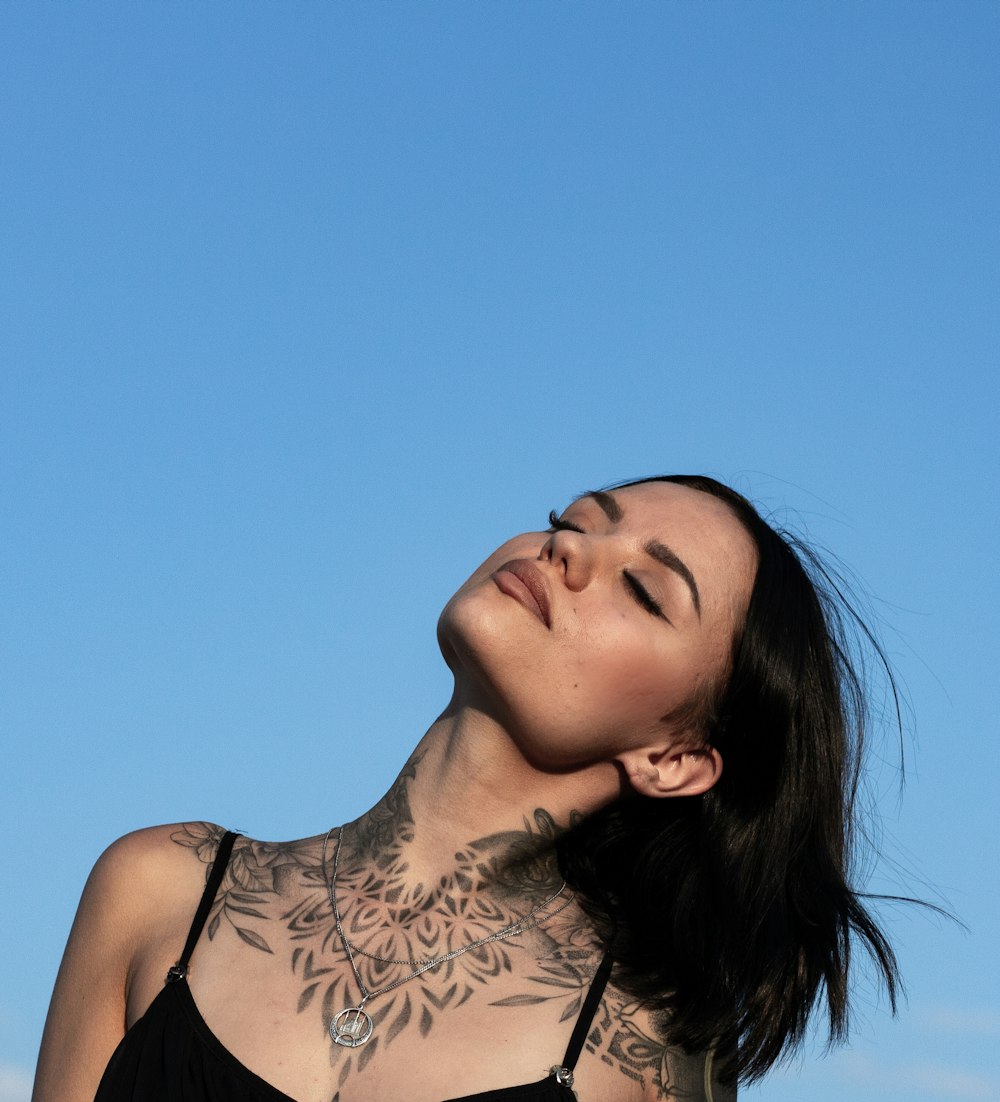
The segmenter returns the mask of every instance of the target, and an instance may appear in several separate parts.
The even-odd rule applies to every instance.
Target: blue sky
[[[897,1020],[862,981],[851,1047],[824,1059],[817,1041],[796,1064],[742,1097],[780,1102],[983,1102],[1000,1096],[1000,896],[996,875],[998,592],[996,575],[1000,313],[1000,8],[986,3],[15,4],[3,6],[0,96],[0,714],[5,792],[0,818],[12,865],[0,918],[5,964],[0,1010],[0,1102],[24,1102],[49,993],[79,891],[92,861],[113,837],[148,823],[206,817],[269,838],[300,836],[354,816],[379,796],[450,689],[433,637],[440,605],[492,547],[591,486],[665,470],[715,473],[836,554],[859,578],[907,694],[907,784],[901,801],[892,731],[877,746],[871,786],[880,799],[884,856],[871,886],[944,902],[968,930],[904,906],[884,909],[910,991]]]

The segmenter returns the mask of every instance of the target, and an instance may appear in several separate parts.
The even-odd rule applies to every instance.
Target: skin
[[[506,940],[491,942],[371,1000],[376,1033],[362,1049],[333,1046],[325,1030],[331,1016],[359,999],[356,982],[335,928],[327,885],[334,846],[341,845],[336,891],[348,939],[370,952],[398,961],[433,957],[501,928],[547,900],[560,887],[553,842],[574,820],[630,793],[657,799],[704,792],[724,768],[717,752],[700,744],[687,706],[726,672],[733,633],[748,598],[755,563],[750,539],[721,502],[683,486],[651,484],[616,490],[612,504],[588,496],[569,507],[554,531],[525,533],[499,548],[456,593],[441,615],[438,640],[456,681],[452,701],[418,745],[386,797],[358,820],[333,833],[324,863],[324,835],[279,845],[239,840],[191,963],[189,982],[194,1000],[211,1029],[236,1058],[297,1102],[434,1102],[539,1079],[560,1059],[602,952],[584,911],[567,890],[542,909],[533,928]],[[124,837],[103,855],[88,882],[58,978],[42,1046],[33,1102],[91,1102],[112,1050],[162,989],[165,971],[178,957],[222,830],[201,822],[159,827]],[[581,1102],[703,1098],[704,1060],[666,1048],[656,1019],[611,983],[602,1001],[577,1067],[575,1089]],[[368,988],[377,989],[411,973],[411,966],[356,958]],[[529,562],[545,608],[501,569],[510,561]],[[682,572],[648,552],[654,539],[678,558],[696,582],[697,600]]]

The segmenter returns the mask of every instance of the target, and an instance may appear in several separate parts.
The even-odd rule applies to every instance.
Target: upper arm
[[[681,1048],[664,1046],[660,1053],[660,1065],[656,1074],[647,1085],[645,1095],[647,1102],[670,1102],[675,1099],[688,1099],[700,1102],[736,1102],[736,1084],[726,1076],[727,1062],[714,1047],[702,1052],[686,1053]]]
[[[665,1014],[631,997],[610,983],[588,1035],[586,1048],[633,1083],[637,1097],[644,1102],[678,1102],[683,1099],[693,1102],[736,1102],[735,1085],[727,1083],[725,1074],[729,1062],[714,1048],[699,1052],[688,1052],[670,1041]]]
[[[128,985],[137,959],[161,938],[165,927],[176,926],[180,909],[179,894],[188,913],[191,886],[204,876],[193,854],[170,841],[171,827],[158,827],[129,834],[111,845],[98,860],[86,883],[59,970],[43,1034],[32,1102],[92,1102],[108,1061],[125,1032]],[[182,864],[181,876],[176,875],[178,863]]]

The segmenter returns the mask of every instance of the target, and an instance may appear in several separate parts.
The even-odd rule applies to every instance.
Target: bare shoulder
[[[150,827],[130,833],[113,842],[98,859],[86,885],[81,903],[81,913],[99,912],[103,933],[116,937],[125,949],[137,953],[144,948],[144,942],[165,929],[173,929],[177,915],[191,917],[192,899],[196,902],[225,830],[208,822],[191,822]]]
[[[726,1083],[724,1063],[715,1049],[696,1053],[688,1053],[667,1041],[667,1019],[663,1013],[655,1011],[611,984],[608,988],[594,1021],[586,1042],[586,1049],[633,1082],[644,1102],[736,1102],[736,1087]]]
[[[165,950],[186,927],[205,876],[205,858],[216,849],[223,832],[212,824],[175,824],[136,831],[113,842],[95,863],[84,889],[59,970],[45,1026],[33,1099],[38,1102],[92,1099],[106,1062],[125,1031],[130,988],[140,962]],[[183,830],[202,839],[201,851],[177,843],[173,836]]]
[[[218,891],[217,899],[222,903],[233,891],[244,897],[243,901],[261,904],[266,897],[279,898],[303,875],[314,879],[322,876],[325,834],[287,841],[262,841],[239,834],[236,840]],[[174,850],[167,860],[179,861],[178,851],[196,857],[206,875],[213,862],[224,831],[211,823],[186,823],[158,829],[166,831]],[[252,901],[245,897],[255,896]]]
[[[186,866],[194,867],[211,865],[225,831],[223,827],[207,822],[182,822],[148,827],[131,832],[111,843],[99,858],[94,868],[94,874],[101,878],[108,877],[112,883],[118,878],[138,875],[152,880],[167,873],[180,871]]]
[[[117,840],[97,862],[98,896],[108,901],[128,939],[126,950],[130,959],[126,1017],[129,1024],[140,1017],[162,986],[164,974],[179,959],[226,831],[211,822],[184,822],[141,830]],[[252,947],[272,952],[260,921],[276,920],[300,899],[303,882],[322,883],[323,835],[283,842],[264,842],[237,833],[232,849],[228,851],[201,926],[199,946],[213,942],[222,928]]]

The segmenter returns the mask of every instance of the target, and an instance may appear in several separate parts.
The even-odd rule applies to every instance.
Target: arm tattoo
[[[617,1067],[621,1072],[647,1089],[652,1087],[663,1100],[671,1102],[736,1102],[735,1086],[725,1086],[716,1078],[715,1051],[689,1054],[665,1041],[662,1016],[651,1012],[617,991],[608,992],[595,1019],[585,1045],[589,1052],[598,1054],[605,1063]]]

